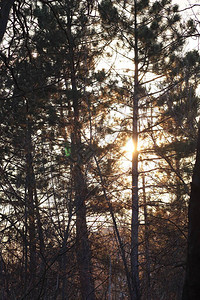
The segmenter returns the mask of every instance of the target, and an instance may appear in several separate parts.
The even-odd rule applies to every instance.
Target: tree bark
[[[196,160],[193,172],[191,187],[191,191],[189,204],[188,217],[189,224],[188,233],[188,247],[186,269],[186,273],[185,282],[183,290],[183,295],[182,300],[196,300],[200,299],[200,283],[199,279],[200,265],[200,128],[198,134],[197,147],[197,151]]]
[[[1,0],[0,7],[0,43],[2,42],[4,34],[5,34],[6,29],[8,21],[10,11],[14,3],[14,0]]]
[[[67,28],[67,35],[69,46],[69,57],[70,63],[72,95],[73,117],[72,125],[71,142],[72,158],[74,162],[72,168],[72,175],[74,186],[75,196],[76,218],[76,232],[77,250],[76,252],[78,267],[80,281],[81,295],[82,300],[94,300],[95,298],[94,284],[92,274],[91,253],[88,235],[86,215],[86,201],[88,192],[83,169],[83,160],[81,156],[81,132],[80,109],[80,98],[78,95],[77,80],[76,75],[74,53],[75,55],[75,48],[72,31],[72,19],[69,13],[70,9],[67,17],[68,21]]]
[[[145,221],[144,228],[144,244],[145,262],[145,278],[146,296],[146,300],[151,300],[151,283],[150,274],[151,276],[150,269],[150,262],[149,243],[149,239],[148,220],[147,204],[146,197],[146,192],[145,185],[146,187],[145,181],[145,177],[143,173],[142,180],[143,199],[144,211],[144,223]]]
[[[86,213],[86,201],[88,193],[87,187],[84,176],[83,169],[83,163],[80,152],[81,146],[81,136],[79,116],[78,100],[75,96],[73,100],[74,114],[73,126],[72,143],[72,155],[74,162],[72,169],[72,174],[74,186],[75,194],[76,220],[76,252],[79,274],[81,290],[81,294],[82,300],[95,300],[94,285],[92,276],[91,257],[91,252],[89,243],[87,226]]]
[[[138,251],[138,232],[139,228],[138,211],[138,153],[137,149],[138,139],[138,107],[139,93],[138,70],[138,66],[139,62],[138,57],[138,45],[137,22],[137,1],[135,0],[134,3],[135,9],[134,13],[135,13],[134,19],[135,33],[135,48],[134,46],[135,58],[134,62],[135,64],[134,89],[133,102],[133,113],[132,134],[132,138],[135,148],[132,155],[132,211],[131,234],[131,270],[132,280],[133,296],[133,300],[137,300],[140,299],[140,291],[139,274]]]
[[[83,176],[81,171],[79,168],[75,168],[75,173],[74,177],[76,184],[75,190],[76,196],[75,195],[76,209],[76,227],[77,249],[77,261],[79,270],[79,274],[81,287],[81,295],[83,300],[94,300],[95,298],[94,289],[94,285],[92,275],[90,246],[89,243],[87,226],[86,219],[86,209],[85,200],[87,195],[87,191]]]
[[[27,119],[26,144],[26,149],[25,147],[26,155],[26,180],[27,196],[26,194],[27,200],[26,199],[27,211],[28,226],[29,242],[28,241],[29,248],[29,253],[30,257],[29,272],[31,276],[30,276],[32,283],[34,283],[36,274],[36,235],[35,214],[34,193],[34,176],[33,167],[32,148],[31,131],[31,127],[28,117]],[[27,108],[27,114],[29,109]],[[28,103],[27,106],[28,107]]]

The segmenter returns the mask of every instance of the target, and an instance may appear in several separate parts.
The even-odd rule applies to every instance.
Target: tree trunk
[[[95,299],[94,290],[94,285],[92,277],[90,247],[89,243],[87,226],[86,219],[86,208],[85,201],[87,194],[87,190],[81,170],[75,166],[75,172],[74,176],[75,182],[75,189],[76,197],[75,195],[76,209],[76,227],[77,249],[77,260],[79,271],[81,290],[82,300],[87,300],[85,299],[91,300]]]
[[[86,215],[86,202],[88,191],[83,172],[83,167],[81,155],[80,151],[81,147],[80,125],[78,120],[75,115],[73,129],[74,134],[72,134],[72,156],[75,161],[72,171],[72,175],[73,179],[75,194],[76,220],[76,252],[79,274],[81,290],[81,294],[82,300],[95,300],[94,285],[92,275],[90,246],[89,243],[87,226]],[[74,114],[76,114],[76,106],[74,106]]]
[[[183,295],[182,300],[196,300],[200,299],[200,284],[199,280],[200,264],[200,128],[198,134],[197,149],[197,153],[196,160],[193,172],[191,187],[191,191],[189,205],[188,217],[189,221],[188,240],[188,249],[187,256],[186,273],[185,282],[183,290]]]
[[[78,94],[76,74],[75,67],[74,56],[75,48],[71,26],[72,19],[68,14],[67,35],[69,46],[69,55],[71,76],[72,98],[73,114],[71,140],[72,160],[73,158],[74,163],[72,167],[72,174],[74,186],[75,194],[76,220],[76,230],[77,250],[76,252],[79,274],[82,300],[95,300],[94,284],[92,276],[91,265],[91,257],[87,226],[86,213],[86,203],[85,203],[88,193],[83,170],[83,161],[81,155],[81,134],[80,107],[80,100]]]
[[[40,212],[39,208],[39,204],[38,199],[36,186],[35,173],[33,173],[34,187],[35,205],[36,214],[37,222],[37,226],[39,239],[40,251],[41,261],[41,265],[40,272],[44,270],[45,266],[45,245],[44,241],[43,226],[41,220]]]
[[[36,236],[35,215],[34,193],[34,179],[33,166],[32,151],[31,130],[31,126],[29,122],[29,119],[27,118],[26,144],[26,180],[27,196],[26,194],[27,200],[26,199],[27,209],[28,228],[29,242],[28,241],[29,248],[29,256],[30,254],[29,271],[32,284],[33,283],[35,279],[36,273]],[[28,113],[28,109],[27,107],[27,111]]]
[[[135,12],[135,45],[134,49],[135,55],[135,71],[134,84],[133,107],[133,117],[132,134],[132,138],[135,148],[132,155],[132,212],[131,235],[131,270],[132,280],[133,296],[133,300],[137,300],[140,299],[140,289],[138,264],[138,231],[139,227],[138,212],[138,154],[137,150],[138,138],[138,107],[139,93],[138,70],[138,47],[137,24],[137,1],[135,0],[134,3],[135,9],[134,14]]]
[[[145,177],[143,173],[142,180],[143,197],[144,213],[144,223],[145,221],[144,228],[144,244],[145,262],[145,278],[146,296],[146,300],[151,300],[151,291],[150,272],[150,264],[149,245],[149,239],[148,220],[148,216],[147,207],[146,196],[145,181]]]
[[[14,3],[14,0],[2,0],[0,4],[0,43],[2,42],[4,34],[5,34],[6,29],[9,16],[10,11]]]

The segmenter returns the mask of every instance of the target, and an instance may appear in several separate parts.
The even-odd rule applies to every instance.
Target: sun
[[[135,146],[132,138],[128,138],[130,139],[127,139],[123,147],[121,148],[123,153],[120,160],[120,168],[125,171],[126,171],[130,168],[133,154],[135,150]]]
[[[130,139],[128,139],[124,147],[123,146],[123,150],[127,153],[131,153],[132,154],[135,150],[135,146],[133,141],[131,137]]]
[[[137,148],[136,147],[134,143],[132,138],[129,137],[126,141],[124,145],[121,149],[122,149],[122,155],[120,160],[120,164],[122,169],[127,170],[130,166],[133,159],[133,154],[136,150],[137,149],[137,151],[140,151],[140,144],[137,145]]]

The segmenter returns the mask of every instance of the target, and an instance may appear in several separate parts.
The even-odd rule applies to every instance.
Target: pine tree
[[[0,111],[1,125],[0,176],[2,247],[0,259],[1,296],[5,298],[36,298],[87,299],[121,297],[133,299],[179,297],[182,286],[182,271],[185,254],[185,227],[188,185],[195,142],[196,122],[199,100],[195,92],[198,82],[199,56],[196,51],[181,54],[186,36],[195,30],[193,21],[183,26],[178,13],[178,7],[169,1],[104,1],[100,3],[82,0],[78,1],[63,0],[59,1],[38,1],[34,3],[16,2],[13,8],[14,16],[5,41],[1,46],[1,102]],[[109,52],[120,53],[129,60],[128,70],[121,73],[114,62],[110,68],[101,70],[98,60],[113,61]],[[127,155],[123,149],[126,139],[131,137],[136,147],[128,167]],[[137,146],[142,139],[147,145],[140,150]]]
[[[131,82],[125,75],[123,80],[124,90],[129,89],[129,102],[132,112],[132,117],[131,134],[136,150],[138,143],[138,137],[142,140],[142,135],[140,131],[152,138],[154,129],[158,130],[159,117],[156,116],[157,120],[155,121],[154,111],[156,112],[157,101],[159,98],[153,97],[154,93],[167,95],[164,93],[171,88],[171,80],[168,80],[168,75],[173,70],[173,59],[180,54],[183,48],[185,40],[185,36],[193,33],[195,29],[194,24],[191,20],[185,26],[181,21],[177,5],[172,5],[170,1],[156,1],[152,3],[148,1],[120,2],[102,1],[100,10],[103,26],[108,30],[112,28],[113,36],[119,43],[117,50],[119,52],[129,60],[133,62],[133,78]],[[145,156],[145,148],[140,154],[137,150],[133,152],[132,161],[132,225],[131,262],[131,270],[132,290],[129,295],[134,299],[139,299],[139,273],[138,268],[139,262],[138,253],[139,239],[138,235],[139,225],[139,194],[138,190],[139,184],[139,179],[138,164],[140,159],[149,161],[148,148]],[[153,166],[149,166],[148,176],[151,176],[149,172]],[[159,155],[155,148],[151,151]],[[147,143],[150,143],[150,139],[146,138]],[[159,89],[157,82],[161,82]],[[123,135],[126,129],[122,128]],[[130,66],[129,68],[130,75],[131,77]],[[126,49],[124,53],[122,49]]]
[[[49,4],[33,5],[31,19],[32,23],[19,29],[19,37],[22,29],[23,37],[16,46],[18,36],[16,35],[10,46],[10,52],[14,51],[18,54],[9,57],[10,61],[4,64],[5,74],[12,61],[12,70],[10,78],[3,74],[5,88],[9,87],[11,97],[10,101],[5,102],[1,108],[4,126],[8,130],[2,134],[10,148],[3,149],[2,156],[3,165],[10,159],[11,171],[9,175],[19,190],[22,203],[19,218],[19,227],[23,226],[22,238],[19,242],[21,254],[24,250],[24,255],[22,264],[25,271],[24,288],[24,297],[34,294],[51,293],[57,295],[62,294],[63,300],[72,295],[72,286],[76,288],[78,297],[94,299],[94,285],[92,277],[90,246],[86,218],[87,214],[86,209],[89,192],[88,179],[86,173],[86,165],[93,151],[85,138],[90,127],[91,117],[89,107],[92,95],[88,88],[98,77],[100,73],[93,74],[94,57],[100,53],[94,41],[96,35],[93,26],[98,18],[90,17],[92,6],[86,1],[64,1],[53,5]],[[76,253],[80,284],[77,281],[77,275],[72,272],[73,263],[68,259]],[[2,186],[2,191],[7,207],[13,209],[15,202],[7,201]],[[76,239],[74,240],[73,225],[75,221],[76,227]],[[29,14],[30,10],[21,11],[21,15]],[[58,287],[53,291],[57,275]],[[62,276],[56,266],[58,262],[61,268]],[[52,273],[52,281],[48,283],[48,277]],[[2,170],[2,175],[7,177],[6,170]],[[29,276],[31,268],[34,281]],[[14,167],[16,159],[19,165]],[[16,218],[16,211],[11,218]],[[39,269],[40,262],[43,267]],[[24,27],[28,30],[23,32]],[[53,242],[53,247],[49,241]]]

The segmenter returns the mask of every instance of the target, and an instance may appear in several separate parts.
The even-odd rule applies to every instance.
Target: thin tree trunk
[[[67,245],[66,245],[68,237],[68,230],[66,230],[65,237],[64,236],[63,244],[61,250],[61,255],[62,253],[61,260],[61,265],[62,283],[62,300],[68,300],[68,292],[67,290],[68,286],[68,282],[66,274],[67,264]]]
[[[28,272],[28,213],[27,196],[27,188],[25,185],[25,202],[24,217],[25,221],[24,219],[24,294],[25,294],[27,290]]]
[[[68,221],[66,229],[64,233],[64,236],[61,249],[61,257],[60,266],[62,277],[62,300],[67,300],[69,299],[68,292],[68,284],[69,286],[67,275],[67,269],[68,255],[67,251],[68,251],[67,243],[69,236],[70,227],[73,213],[72,212],[72,188],[73,184],[72,179],[72,173],[73,165],[71,161],[70,167],[71,181],[70,179],[71,184],[71,188],[70,195],[68,198],[68,210],[69,208],[68,215]],[[60,112],[61,116],[61,121],[62,127],[60,128],[62,137],[63,137],[66,142],[67,140],[67,134],[65,122],[65,117],[64,115],[62,103],[61,104],[61,108]],[[71,115],[71,109],[70,100],[68,103],[68,120],[72,120]]]
[[[33,172],[34,182],[34,188],[35,204],[36,216],[37,220],[37,224],[39,239],[40,251],[42,263],[41,261],[41,270],[43,270],[45,265],[45,248],[44,237],[42,224],[40,214],[38,198],[37,193],[35,177],[35,175]]]
[[[62,283],[62,300],[67,300],[69,299],[68,292],[68,280],[66,270],[67,272],[67,265],[68,257],[67,252],[68,248],[67,247],[67,243],[69,235],[70,228],[72,217],[71,196],[70,194],[70,200],[68,198],[68,201],[70,201],[69,206],[68,224],[64,233],[64,237],[61,250],[61,265]]]
[[[28,225],[29,243],[28,241],[29,247],[29,256],[30,254],[29,271],[32,285],[34,283],[36,275],[36,236],[35,215],[34,193],[34,178],[33,167],[32,148],[31,131],[31,127],[28,117],[27,120],[26,141],[26,177],[27,199],[27,213]],[[27,115],[29,110],[27,103]]]
[[[146,266],[145,264],[146,289],[146,300],[151,300],[151,296],[150,275],[150,265],[149,246],[149,238],[148,231],[149,233],[148,224],[148,220],[147,205],[146,198],[145,181],[145,177],[143,173],[142,180],[143,197],[144,213],[144,223],[145,221],[144,230],[144,240],[145,254],[145,258]]]
[[[188,240],[188,248],[186,270],[186,275],[185,282],[183,290],[183,295],[182,300],[196,300],[200,299],[200,283],[199,279],[200,265],[200,128],[198,134],[197,151],[196,161],[194,167],[192,180],[191,187],[191,191],[189,205],[188,217],[189,221]]]
[[[28,154],[27,157],[27,169],[28,167],[27,174],[27,180],[26,182],[28,190],[27,196],[28,210],[28,222],[29,244],[30,263],[29,270],[30,273],[32,278],[36,277],[35,276],[36,270],[36,237],[35,218],[35,212],[33,196],[32,176],[30,168],[30,160],[31,158]]]
[[[120,252],[124,266],[125,272],[126,275],[128,288],[130,299],[134,299],[133,294],[133,292],[131,278],[127,262],[125,248],[124,250],[124,245],[119,232],[115,216],[113,211],[112,204],[109,199],[108,199],[104,182],[101,170],[97,159],[95,155],[94,154],[94,159],[96,163],[98,172],[100,177],[102,187],[104,196],[109,208],[110,213],[113,223],[114,228],[119,246]]]
[[[137,0],[134,1],[135,25],[134,23],[135,29],[135,45],[134,49],[135,55],[135,71],[134,84],[133,107],[133,115],[132,134],[132,138],[134,145],[135,149],[132,155],[132,211],[131,234],[131,270],[132,278],[133,296],[133,300],[137,300],[140,299],[140,285],[139,281],[138,250],[138,232],[139,228],[138,211],[138,154],[137,150],[138,138],[138,107],[139,93],[138,70],[138,47],[137,24]]]
[[[111,300],[112,298],[112,269],[111,256],[109,256],[109,279],[108,294],[108,300]]]

